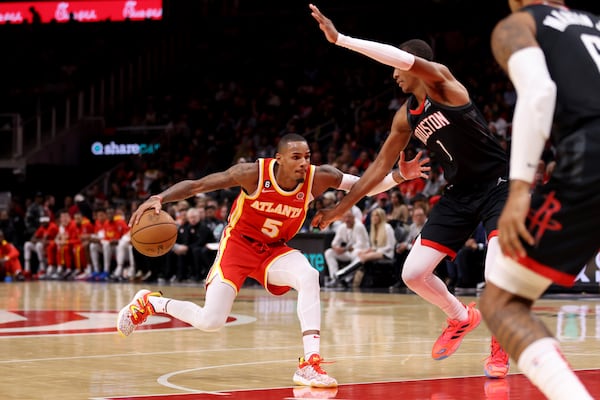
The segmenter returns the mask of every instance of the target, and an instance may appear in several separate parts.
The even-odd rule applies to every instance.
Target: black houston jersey
[[[424,102],[419,106],[417,100],[414,96],[410,96],[407,105],[408,121],[414,136],[424,144],[436,161],[440,163],[444,171],[444,176],[449,184],[475,184],[506,177],[508,171],[507,154],[490,132],[487,123],[482,115],[472,102],[460,107],[451,107],[438,104],[426,97]]]
[[[537,40],[545,55],[550,75],[557,84],[557,98],[552,138],[555,145],[574,131],[600,116],[600,19],[595,15],[585,12],[576,10],[560,9],[543,5],[532,5],[522,9],[530,13],[536,21],[537,31]]]

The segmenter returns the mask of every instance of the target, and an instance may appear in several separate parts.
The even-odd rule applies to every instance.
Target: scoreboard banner
[[[149,20],[161,20],[163,15],[162,0],[97,0],[93,1],[83,0],[73,1],[40,1],[6,2],[0,3],[0,23],[21,24],[27,22],[31,24],[34,10],[39,16],[42,23],[49,23],[53,21],[61,23],[67,22],[72,18],[79,22],[123,21],[128,19],[134,21]]]

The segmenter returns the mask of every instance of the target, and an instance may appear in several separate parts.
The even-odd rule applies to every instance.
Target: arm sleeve
[[[383,64],[406,71],[410,69],[414,63],[415,60],[415,56],[394,46],[366,40],[358,39],[338,33],[338,38],[336,42],[336,45],[355,51],[371,58]]]
[[[394,180],[392,171],[386,175],[382,181],[378,182],[374,188],[369,192],[368,191],[367,196],[372,196],[388,190],[392,188],[397,186],[399,183]],[[351,190],[352,187],[360,178],[354,175],[348,174],[344,174],[341,181],[339,187],[336,189],[347,191]]]
[[[511,146],[510,169],[510,178],[532,183],[534,178],[543,149],[550,134],[554,113],[556,98],[556,85],[550,76],[543,51],[538,47],[527,47],[512,54],[508,61],[508,71],[517,93],[517,100],[513,117]]]

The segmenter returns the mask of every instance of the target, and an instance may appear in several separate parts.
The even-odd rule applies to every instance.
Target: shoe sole
[[[318,388],[333,388],[338,387],[338,383],[328,385],[326,384],[311,383],[311,381],[309,381],[296,375],[293,377],[293,381],[296,385],[303,386]]]
[[[131,305],[135,304],[136,300],[141,297],[147,293],[150,293],[150,291],[146,289],[142,289],[136,293],[130,302],[124,307],[119,311],[117,318],[117,330],[123,338],[128,336],[135,331],[135,327],[129,334],[127,334],[120,329],[120,325],[119,323],[123,317],[124,313],[128,312]]]
[[[127,306],[120,310],[120,311],[117,318],[117,330],[122,337],[126,337],[133,333],[133,329],[131,333],[127,334],[120,329],[120,322],[122,317],[124,313],[128,311],[129,305],[129,303]]]
[[[491,371],[491,373],[485,366],[484,369],[484,373],[487,378],[494,379],[502,379],[506,377],[508,373],[509,368],[509,364],[507,364],[506,367],[506,372],[495,372]]]
[[[487,378],[494,379],[504,379],[506,377],[507,373],[505,374],[493,375],[489,374],[487,370],[484,370],[484,374]]]

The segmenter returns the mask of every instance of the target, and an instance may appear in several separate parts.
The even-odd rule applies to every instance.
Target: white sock
[[[304,360],[308,360],[312,354],[319,354],[320,344],[320,334],[309,334],[303,336],[304,352]]]
[[[167,311],[165,311],[167,303],[172,299],[163,297],[156,296],[148,296],[148,300],[155,310],[155,312],[160,313],[164,313]]]
[[[469,315],[468,313],[467,306],[459,301],[451,302],[447,305],[447,307],[442,307],[442,311],[445,312],[449,319],[460,321],[465,321],[469,319]]]
[[[569,400],[573,399],[584,400],[594,400],[571,368],[560,350],[559,343],[555,338],[547,337],[538,340],[528,346],[522,353],[518,361],[518,366],[531,381],[549,400]]]

